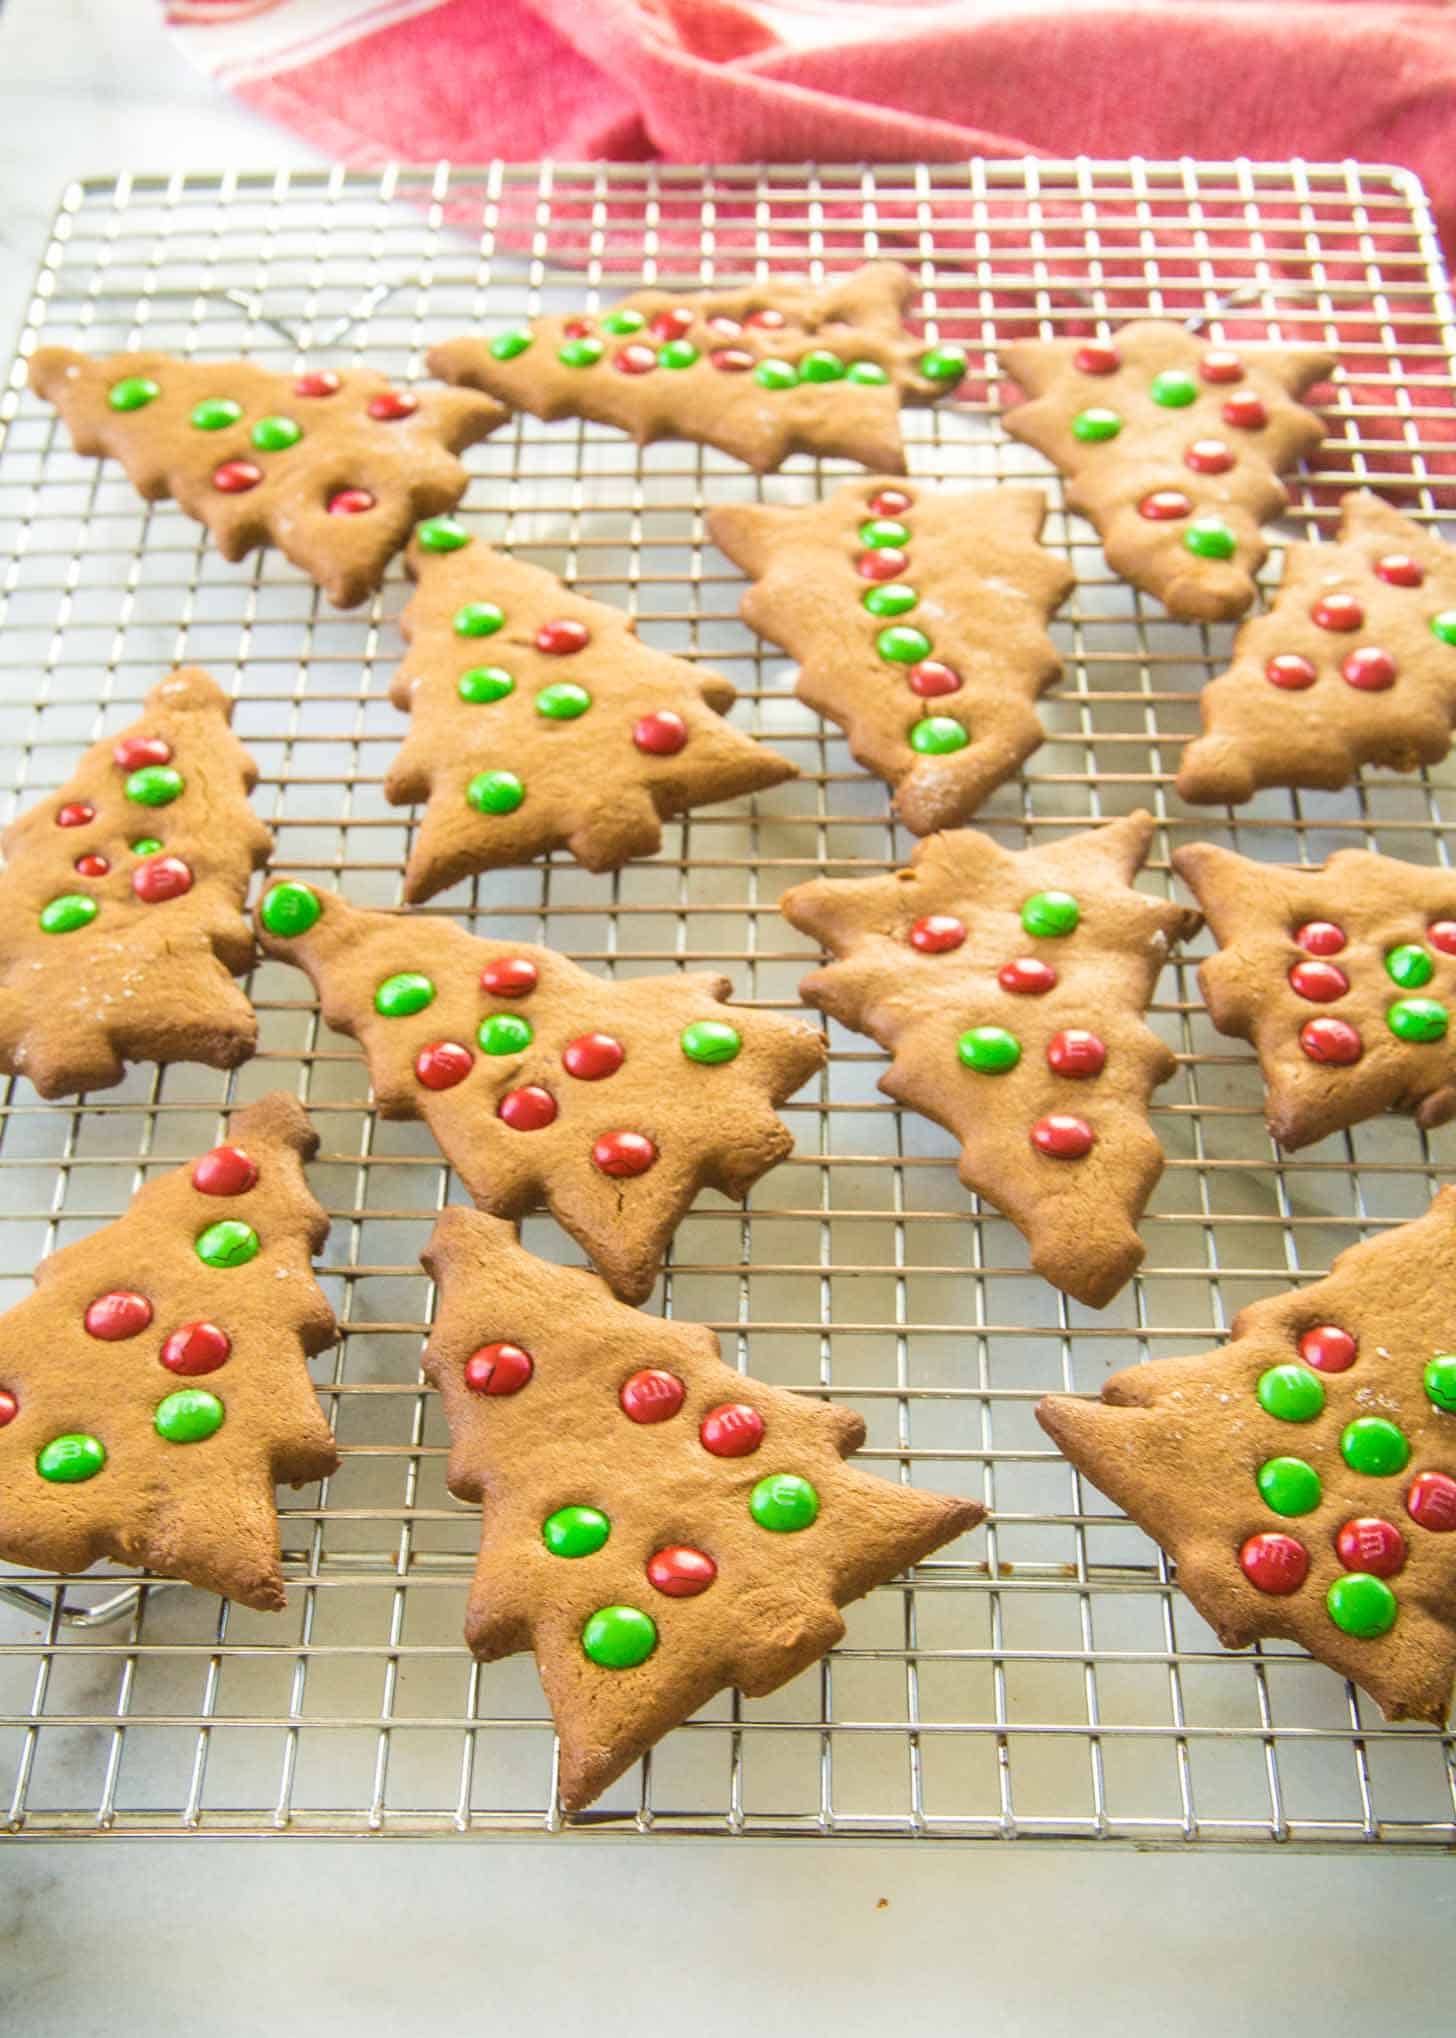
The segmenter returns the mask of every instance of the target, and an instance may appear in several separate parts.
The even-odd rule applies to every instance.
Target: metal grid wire
[[[1252,1057],[1213,1034],[1198,1002],[1192,954],[1167,969],[1152,1015],[1179,1062],[1153,1113],[1169,1166],[1146,1219],[1147,1266],[1105,1313],[1085,1311],[1030,1275],[1020,1235],[958,1187],[948,1137],[878,1096],[879,1052],[836,1032],[828,1075],[787,1109],[799,1147],[740,1207],[707,1197],[678,1233],[660,1304],[720,1329],[727,1353],[764,1379],[829,1395],[863,1411],[876,1470],[985,1499],[991,1526],[849,1610],[845,1646],[768,1700],[721,1698],[575,1822],[554,1809],[552,1735],[530,1659],[474,1667],[459,1640],[477,1520],[444,1490],[445,1429],[416,1368],[433,1297],[415,1259],[435,1210],[461,1195],[420,1126],[379,1122],[356,1049],[326,1030],[299,974],[268,964],[253,975],[263,1047],[240,1072],[148,1067],[70,1109],[11,1083],[0,1107],[0,1203],[8,1304],[43,1254],[120,1214],[141,1181],[217,1138],[228,1108],[278,1084],[298,1090],[323,1137],[312,1179],[333,1220],[320,1268],[344,1334],[314,1370],[344,1455],[337,1477],[281,1500],[289,1610],[262,1616],[179,1586],[15,1574],[0,1608],[0,1760],[12,1832],[579,1833],[973,1836],[1451,1845],[1456,1833],[1450,1738],[1386,1723],[1349,1685],[1282,1645],[1229,1655],[1173,1587],[1165,1558],[1048,1449],[1031,1409],[1048,1388],[1094,1391],[1111,1368],[1212,1343],[1242,1303],[1323,1273],[1338,1249],[1423,1210],[1451,1148],[1383,1119],[1289,1158],[1267,1141]],[[998,339],[1160,312],[1334,347],[1345,362],[1321,487],[1302,489],[1283,531],[1329,531],[1337,488],[1371,478],[1413,515],[1450,511],[1438,460],[1456,414],[1451,315],[1420,190],[1404,172],[1346,166],[1085,162],[777,172],[565,167],[97,179],[65,193],[21,344],[145,345],[206,357],[372,364],[409,381],[434,338],[610,297],[645,276],[687,287],[783,273],[820,280],[879,252],[911,263],[929,328],[973,349],[966,399],[907,417],[911,474],[973,485],[1031,477],[1051,487],[1047,540],[1074,561],[1079,586],[1054,626],[1067,676],[1045,707],[1048,741],[979,817],[1007,843],[1150,803],[1162,824],[1147,886],[1166,888],[1171,845],[1207,835],[1264,858],[1313,861],[1350,842],[1444,863],[1454,819],[1451,775],[1373,775],[1345,796],[1265,793],[1237,815],[1183,810],[1169,786],[1202,682],[1225,664],[1232,631],[1173,622],[1113,578],[1040,460],[999,429]],[[172,505],[141,505],[115,466],[75,458],[49,410],[24,392],[22,362],[0,402],[0,729],[19,804],[64,780],[82,744],[123,722],[172,662],[199,661],[235,689],[280,867],[313,872],[363,903],[396,904],[410,816],[383,803],[380,779],[403,726],[386,699],[405,584],[398,566],[370,608],[338,616],[275,554],[230,568]],[[735,717],[796,757],[798,782],[673,824],[657,859],[597,878],[560,859],[463,887],[436,906],[487,932],[545,941],[608,972],[722,966],[748,1004],[790,1012],[811,951],[775,913],[781,891],[819,870],[850,876],[905,861],[883,789],[790,693],[791,670],[736,622],[740,581],[702,537],[706,500],[807,499],[852,469],[801,460],[763,483],[713,452],[523,417],[469,455],[477,528],[637,615],[646,640],[724,668],[742,688]],[[544,1217],[525,1228],[535,1251],[578,1257]]]

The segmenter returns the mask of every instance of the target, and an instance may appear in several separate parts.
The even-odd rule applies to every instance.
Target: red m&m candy
[[[468,1076],[474,1064],[474,1054],[462,1043],[443,1039],[427,1045],[417,1052],[414,1064],[415,1077],[427,1090],[440,1091],[455,1087]]]
[[[1095,1142],[1095,1134],[1090,1124],[1082,1118],[1067,1114],[1050,1114],[1037,1121],[1031,1129],[1030,1138],[1035,1148],[1047,1157],[1073,1159],[1085,1157]]]
[[[1054,967],[1036,958],[1020,958],[1004,964],[998,972],[998,982],[1003,989],[1014,994],[1039,995],[1054,988],[1059,978]]]
[[[1053,1072],[1064,1077],[1086,1078],[1098,1075],[1106,1064],[1106,1046],[1096,1034],[1085,1029],[1073,1028],[1058,1032],[1047,1045],[1046,1058]]]
[[[241,1148],[224,1144],[202,1156],[194,1165],[191,1176],[193,1186],[204,1194],[229,1197],[248,1193],[258,1180],[258,1166]]]
[[[1270,657],[1265,666],[1265,678],[1274,686],[1291,691],[1305,690],[1316,683],[1319,674],[1313,662],[1299,653],[1281,653]]]
[[[549,1092],[539,1085],[526,1085],[503,1096],[497,1108],[497,1116],[512,1130],[527,1131],[543,1129],[553,1123],[557,1115],[557,1105]]]
[[[1267,411],[1261,399],[1252,392],[1239,392],[1227,399],[1222,408],[1224,422],[1233,427],[1250,431],[1261,429],[1267,424]]]
[[[650,321],[648,331],[660,341],[667,342],[683,337],[690,331],[694,322],[694,311],[688,305],[662,309]]]
[[[1350,653],[1342,662],[1341,673],[1347,684],[1361,691],[1384,691],[1393,685],[1397,676],[1396,661],[1389,652],[1380,647],[1364,646]]]
[[[1440,920],[1430,923],[1427,929],[1427,940],[1442,953],[1456,955],[1456,920]]]
[[[737,373],[746,372],[755,365],[755,356],[744,348],[729,347],[712,350],[708,356],[712,367],[720,372]]]
[[[667,756],[678,754],[688,742],[688,728],[682,717],[671,710],[659,710],[640,718],[634,727],[632,740],[638,750],[648,755]]]
[[[937,698],[960,690],[964,683],[960,673],[941,660],[925,659],[910,667],[906,674],[907,683],[913,693],[922,698]],[[880,552],[879,557],[887,556]]]
[[[582,317],[576,317],[566,321],[562,327],[563,338],[583,338],[591,335],[593,331],[592,320]]]
[[[323,398],[337,393],[341,385],[339,374],[331,370],[320,370],[304,373],[296,378],[293,387],[294,395],[305,398]]]
[[[151,1323],[153,1314],[152,1305],[145,1296],[135,1291],[113,1290],[98,1296],[86,1309],[84,1320],[86,1329],[91,1336],[104,1341],[120,1341],[136,1336]]]
[[[938,954],[953,951],[964,943],[967,933],[965,926],[957,917],[946,914],[932,914],[916,920],[909,930],[909,944],[921,953]]]
[[[1355,1363],[1358,1343],[1349,1332],[1338,1326],[1326,1324],[1315,1326],[1303,1333],[1299,1340],[1299,1354],[1306,1364],[1324,1373],[1342,1373]]]
[[[95,819],[95,807],[88,802],[73,802],[62,805],[58,810],[56,816],[56,825],[65,828],[87,825]]]
[[[1081,373],[1100,376],[1115,373],[1121,364],[1121,357],[1116,347],[1110,342],[1086,342],[1077,348],[1073,358],[1075,366]]]
[[[1303,1053],[1314,1062],[1332,1066],[1352,1066],[1361,1059],[1363,1052],[1362,1037],[1355,1026],[1339,1018],[1324,1016],[1307,1021],[1300,1030],[1299,1041]]]
[[[212,482],[217,491],[229,494],[247,492],[261,483],[264,478],[263,470],[254,463],[246,460],[236,460],[222,463],[213,471]]]
[[[576,619],[569,618],[550,621],[542,625],[536,632],[535,641],[537,649],[548,655],[567,655],[581,651],[590,642],[590,633],[585,624]]]
[[[1348,1570],[1366,1572],[1381,1578],[1397,1575],[1405,1565],[1408,1549],[1404,1536],[1393,1524],[1379,1517],[1359,1517],[1348,1521],[1338,1530],[1336,1548],[1342,1565]]]
[[[377,498],[368,490],[361,487],[350,487],[337,492],[328,500],[327,509],[330,515],[347,516],[366,513],[375,507]]]
[[[197,1377],[216,1371],[227,1362],[231,1352],[231,1340],[223,1330],[210,1322],[198,1321],[181,1326],[166,1338],[159,1355],[161,1364],[173,1374],[184,1377]]]
[[[656,351],[650,346],[641,342],[632,342],[619,349],[611,358],[613,367],[619,372],[631,375],[641,375],[655,370],[657,363]]]
[[[1409,555],[1394,553],[1380,557],[1373,565],[1376,575],[1389,584],[1405,588],[1419,587],[1424,582],[1424,571],[1420,563]]]
[[[193,875],[188,865],[179,857],[167,855],[154,855],[139,863],[133,871],[131,879],[132,890],[138,899],[149,904],[166,902],[184,895],[192,889]]]
[[[74,865],[75,870],[85,877],[98,878],[107,874],[110,869],[109,859],[98,853],[87,853],[77,858]]]
[[[722,336],[735,337],[741,333],[742,326],[739,320],[729,315],[719,313],[709,317],[706,322],[709,329]]]
[[[1406,1509],[1417,1525],[1431,1532],[1444,1533],[1456,1530],[1456,1480],[1439,1471],[1427,1470],[1416,1475],[1406,1493]]]
[[[479,1348],[466,1362],[464,1368],[465,1383],[472,1392],[495,1397],[508,1396],[520,1391],[531,1379],[535,1367],[529,1351],[511,1342],[495,1342]]]
[[[507,997],[525,996],[537,988],[538,972],[536,965],[526,957],[505,957],[492,962],[482,971],[480,981],[482,988],[494,996]]]
[[[746,317],[745,325],[770,330],[782,329],[786,323],[785,314],[775,307],[767,306],[749,313]]]
[[[396,421],[412,416],[419,407],[419,399],[413,395],[392,391],[386,391],[370,399],[366,406],[367,416],[377,421]]]
[[[619,1403],[629,1419],[641,1425],[653,1425],[672,1419],[682,1407],[686,1390],[681,1379],[665,1369],[642,1369],[630,1375],[619,1390]]]
[[[1364,608],[1353,594],[1333,592],[1318,598],[1310,610],[1311,619],[1321,628],[1334,632],[1346,633],[1355,631],[1363,625],[1365,618]]]
[[[1294,1537],[1280,1532],[1266,1531],[1249,1537],[1239,1550],[1239,1563],[1246,1577],[1259,1591],[1276,1596],[1286,1596],[1298,1590],[1306,1578],[1309,1567],[1308,1550]]]
[[[1188,497],[1179,490],[1164,489],[1153,492],[1143,497],[1138,504],[1139,514],[1146,519],[1156,521],[1179,520],[1191,515],[1192,505]]]
[[[877,515],[894,517],[913,506],[914,498],[908,491],[897,487],[887,487],[877,491],[868,498],[868,508]]]
[[[709,1588],[717,1577],[717,1567],[713,1559],[703,1552],[692,1547],[675,1545],[658,1550],[650,1559],[646,1568],[649,1581],[660,1592],[669,1597],[682,1598],[696,1596]]]
[[[8,1426],[15,1418],[19,1412],[19,1402],[17,1396],[9,1389],[0,1389],[0,1429]]]
[[[1325,920],[1313,920],[1302,924],[1296,929],[1293,937],[1298,946],[1310,954],[1325,957],[1339,953],[1346,946],[1346,936],[1343,928],[1336,923]]]
[[[700,1426],[699,1435],[703,1448],[718,1458],[738,1458],[753,1454],[761,1445],[764,1433],[764,1421],[759,1412],[749,1404],[721,1404],[709,1411]]]
[[[128,773],[150,766],[165,765],[171,761],[173,754],[172,746],[162,737],[141,735],[124,738],[117,742],[112,753],[114,762],[120,770]]]
[[[895,548],[885,547],[862,552],[855,559],[855,569],[859,576],[870,581],[887,581],[895,579],[907,569],[909,562],[908,553]]]
[[[1241,357],[1229,348],[1210,348],[1204,354],[1200,362],[1200,374],[1205,381],[1216,384],[1235,382],[1243,379],[1244,367]]]
[[[562,1061],[568,1073],[581,1080],[595,1081],[611,1076],[621,1067],[624,1057],[624,1048],[613,1036],[598,1032],[577,1037],[568,1043],[562,1052]]]
[[[1292,989],[1301,997],[1312,1002],[1326,1003],[1335,1001],[1348,993],[1350,986],[1344,971],[1336,963],[1318,959],[1295,964],[1289,971],[1288,980]]]
[[[1224,442],[1215,438],[1204,438],[1192,442],[1186,450],[1184,457],[1185,464],[1193,471],[1205,474],[1218,474],[1228,471],[1235,463],[1235,456],[1231,448]]]
[[[623,1130],[604,1135],[593,1143],[591,1154],[594,1165],[606,1175],[619,1178],[630,1178],[643,1174],[653,1166],[658,1156],[654,1143],[644,1135],[633,1131]]]

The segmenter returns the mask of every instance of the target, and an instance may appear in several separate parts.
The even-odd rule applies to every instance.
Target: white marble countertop
[[[1018,1846],[678,1844],[208,1843],[0,1846],[0,1936],[7,2029],[43,2038],[102,2023],[155,2038],[252,2036],[261,2019],[312,2033],[382,2034],[466,2020],[503,2032],[588,2026],[597,2034],[739,2030],[879,2032],[911,2017],[925,2030],[1033,2038],[1114,2030],[1123,2038],[1291,2026],[1341,2033],[1401,2022],[1409,2032],[1437,2029],[1436,1991],[1450,1961],[1453,1884],[1448,1864],[1411,1858],[1166,1855]],[[0,20],[0,328],[17,332],[55,201],[66,180],[88,172],[307,164],[315,152],[212,90],[166,42],[154,0],[8,0]]]

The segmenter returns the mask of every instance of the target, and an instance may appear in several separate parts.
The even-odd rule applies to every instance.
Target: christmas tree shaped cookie
[[[586,1806],[663,1735],[728,1685],[756,1697],[776,1689],[820,1658],[845,1632],[838,1610],[981,1521],[981,1506],[876,1478],[842,1462],[865,1438],[856,1413],[749,1379],[720,1362],[717,1338],[703,1326],[653,1318],[621,1306],[591,1274],[545,1264],[525,1252],[503,1222],[456,1207],[441,1214],[423,1261],[441,1285],[440,1307],[423,1365],[442,1395],[451,1436],[449,1487],[461,1499],[483,1502],[481,1551],[466,1616],[467,1643],[485,1661],[533,1649],[560,1740],[560,1799],[570,1811]]]
[[[1200,987],[1218,1030],[1253,1043],[1266,1083],[1266,1113],[1271,1134],[1287,1149],[1297,1149],[1393,1107],[1412,1112],[1427,1130],[1456,1116],[1456,1040],[1449,1031],[1456,1008],[1456,871],[1418,866],[1363,850],[1339,850],[1322,868],[1280,868],[1261,864],[1214,845],[1193,844],[1174,852],[1173,865],[1198,897],[1221,949],[1199,966]]]
[[[265,861],[273,838],[247,804],[256,768],[229,728],[232,703],[204,671],[183,668],[150,690],[140,719],[121,734],[93,744],[70,782],[16,818],[0,839],[7,861],[0,875],[0,1071],[27,1075],[42,1096],[54,1097],[118,1083],[129,1060],[196,1061],[227,1069],[246,1059],[256,1048],[256,1018],[235,977],[250,968],[255,950],[243,906],[252,870]]]
[[[1109,565],[1133,585],[1158,598],[1177,617],[1215,621],[1243,614],[1255,595],[1253,576],[1268,554],[1260,526],[1284,507],[1288,497],[1278,477],[1321,443],[1323,425],[1295,399],[1332,370],[1334,358],[1319,351],[1269,346],[1222,347],[1168,320],[1143,320],[1123,327],[1108,341],[1024,340],[1001,350],[1007,371],[1029,399],[1005,415],[1007,431],[1043,452],[1067,478],[1066,501],[1098,529]]]
[[[799,506],[731,504],[708,511],[713,541],[756,580],[740,604],[745,622],[800,661],[797,696],[846,730],[854,757],[895,787],[894,813],[920,835],[963,821],[1044,739],[1034,702],[1060,676],[1060,662],[1044,624],[1075,583],[1072,569],[1038,544],[1046,500],[1038,489],[1004,487],[968,495],[879,477],[847,483],[821,502]]]
[[[775,282],[689,295],[656,288],[639,289],[602,315],[548,316],[488,339],[465,336],[435,346],[428,355],[430,370],[448,382],[469,384],[547,420],[579,416],[621,428],[644,444],[665,437],[713,445],[762,472],[775,469],[794,451],[851,459],[872,468],[903,472],[902,404],[926,405],[954,388],[965,372],[966,356],[957,346],[929,345],[905,332],[902,315],[917,286],[903,265],[872,263],[818,290]]]
[[[1198,915],[1130,885],[1150,846],[1152,818],[1139,812],[1093,830],[1016,853],[969,829],[931,836],[916,849],[912,868],[869,880],[814,880],[785,894],[780,910],[836,958],[800,986],[804,1000],[892,1051],[882,1090],[952,1131],[962,1144],[961,1180],[1004,1212],[1028,1238],[1036,1271],[1083,1303],[1102,1307],[1123,1287],[1144,1256],[1135,1225],[1163,1167],[1162,1151],[1146,1117],[1150,1092],[1174,1072],[1174,1056],[1142,1020],[1172,942],[1197,930]]]
[[[144,1186],[123,1218],[41,1262],[33,1294],[0,1318],[0,1558],[38,1568],[74,1574],[105,1557],[149,1569],[267,1610],[285,1603],[273,1488],[323,1478],[338,1465],[334,1443],[307,1374],[305,1359],[334,1342],[336,1323],[309,1265],[328,1233],[327,1217],[306,1186],[301,1164],[318,1144],[299,1103],[278,1091],[234,1116],[228,1143]]]
[[[1191,802],[1241,802],[1266,785],[1344,788],[1365,763],[1407,771],[1445,758],[1456,719],[1456,549],[1366,491],[1344,495],[1338,543],[1294,544],[1287,550],[1283,578],[1272,608],[1244,623],[1236,637],[1232,666],[1201,692],[1203,734],[1186,748],[1176,783],[1180,796]]]
[[[186,513],[207,526],[224,557],[231,561],[274,543],[340,607],[354,607],[374,590],[418,519],[453,508],[466,489],[467,473],[455,455],[492,432],[509,414],[489,399],[452,390],[401,392],[375,371],[359,370],[279,374],[248,361],[198,362],[147,351],[92,359],[64,348],[45,348],[30,359],[31,386],[60,410],[78,454],[118,458],[137,491],[149,501],[173,498]]]
[[[400,620],[412,649],[390,687],[393,704],[411,714],[411,730],[385,780],[386,797],[398,804],[427,803],[405,873],[405,897],[416,902],[487,868],[524,862],[563,846],[590,870],[603,871],[658,850],[663,817],[758,790],[796,776],[795,767],[724,720],[735,690],[722,675],[645,646],[622,611],[571,593],[549,572],[488,548],[452,519],[423,523],[407,557],[419,587]]]
[[[606,982],[545,947],[474,938],[456,923],[363,910],[297,881],[282,881],[265,892],[258,917],[265,950],[308,971],[330,1025],[355,1037],[365,1051],[378,1107],[385,1117],[421,1118],[479,1206],[512,1219],[545,1203],[620,1295],[637,1302],[650,1292],[672,1234],[702,1187],[736,1198],[792,1150],[793,1139],[773,1110],[822,1068],[826,1052],[819,1032],[784,1017],[724,1006],[730,983],[717,975],[673,975]]]
[[[1254,1303],[1236,1316],[1229,1345],[1205,1355],[1148,1362],[1112,1376],[1095,1403],[1056,1395],[1040,1403],[1038,1418],[1070,1461],[1176,1559],[1181,1588],[1230,1649],[1271,1635],[1291,1640],[1368,1690],[1389,1717],[1445,1722],[1456,1668],[1456,1356],[1452,1352],[1452,1290],[1456,1264],[1456,1189],[1447,1187],[1422,1217],[1341,1253],[1329,1276],[1309,1287]]]

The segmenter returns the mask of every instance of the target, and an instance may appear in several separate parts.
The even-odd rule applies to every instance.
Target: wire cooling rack
[[[849,1610],[846,1644],[770,1699],[721,1698],[576,1821],[555,1809],[552,1735],[530,1659],[474,1667],[459,1640],[477,1523],[444,1489],[445,1428],[416,1370],[432,1294],[415,1260],[435,1209],[461,1195],[420,1127],[378,1121],[357,1051],[323,1027],[303,977],[272,964],[254,974],[263,1047],[243,1070],[147,1069],[69,1109],[12,1082],[0,1107],[5,1303],[19,1298],[39,1257],[119,1214],[142,1179],[214,1141],[228,1108],[278,1084],[297,1089],[323,1137],[312,1178],[333,1219],[320,1269],[344,1332],[314,1371],[344,1455],[336,1478],[281,1500],[290,1607],[268,1616],[128,1575],[9,1576],[0,1608],[0,1779],[16,1834],[630,1832],[1453,1844],[1452,1742],[1429,1728],[1388,1726],[1352,1686],[1282,1645],[1229,1655],[1171,1584],[1167,1561],[1050,1450],[1031,1413],[1046,1389],[1094,1391],[1112,1368],[1216,1341],[1241,1303],[1321,1274],[1341,1247],[1423,1210],[1452,1146],[1388,1119],[1282,1158],[1264,1134],[1255,1064],[1207,1025],[1189,956],[1166,971],[1151,1018],[1179,1055],[1153,1113],[1169,1164],[1145,1222],[1146,1267],[1105,1313],[1087,1312],[1029,1275],[1020,1235],[958,1187],[947,1137],[878,1096],[879,1053],[837,1032],[828,1075],[787,1109],[799,1148],[740,1208],[707,1196],[678,1234],[659,1306],[713,1324],[755,1374],[859,1407],[877,1471],[985,1498],[992,1525]],[[1047,539],[1075,563],[1079,585],[1053,629],[1067,662],[1042,749],[979,817],[1006,842],[1151,804],[1161,825],[1146,885],[1163,889],[1175,841],[1210,836],[1267,859],[1313,861],[1350,842],[1444,863],[1456,797],[1450,774],[1370,775],[1347,796],[1265,793],[1235,816],[1182,809],[1169,786],[1202,682],[1225,664],[1231,630],[1177,623],[1113,579],[1040,461],[1000,431],[997,341],[1162,312],[1230,333],[1327,343],[1343,360],[1322,474],[1298,490],[1284,533],[1329,530],[1339,488],[1370,480],[1417,517],[1452,510],[1453,329],[1423,196],[1405,172],[1342,166],[1084,162],[774,171],[563,167],[95,179],[65,192],[21,342],[255,356],[275,366],[365,360],[408,381],[437,337],[605,299],[644,276],[688,286],[782,273],[819,280],[876,253],[907,260],[922,284],[926,326],[972,350],[962,401],[906,417],[912,474],[971,485],[1035,477],[1050,489]],[[398,567],[369,609],[336,615],[276,553],[230,568],[172,505],[141,505],[115,467],[75,458],[47,408],[25,393],[22,360],[0,402],[0,730],[17,803],[63,781],[83,743],[124,721],[173,662],[201,662],[234,689],[281,867],[312,872],[364,903],[396,904],[410,816],[383,803],[380,779],[403,729],[386,696],[405,587]],[[803,500],[852,469],[801,460],[763,483],[713,452],[523,417],[473,452],[468,510],[485,533],[636,612],[645,639],[723,667],[742,688],[736,715],[802,764],[797,783],[672,824],[657,859],[597,878],[560,859],[461,888],[431,909],[556,946],[608,972],[721,966],[748,1003],[790,1012],[811,953],[774,910],[780,892],[817,871],[865,874],[906,860],[881,787],[790,693],[791,670],[736,622],[739,578],[703,539],[704,503],[753,494]],[[544,1218],[526,1226],[534,1250],[577,1256]]]

